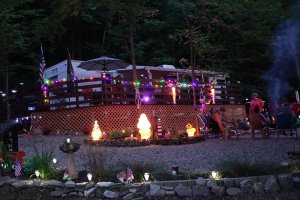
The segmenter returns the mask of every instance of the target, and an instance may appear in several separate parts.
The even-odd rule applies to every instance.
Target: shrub
[[[9,157],[8,154],[6,147],[4,145],[0,144],[1,145],[1,149],[3,161],[4,172],[6,173],[10,173],[12,170],[12,162]]]
[[[113,171],[113,167],[111,163],[109,162],[112,160],[113,154],[106,149],[102,147],[96,146],[98,147],[87,147],[86,149],[81,156],[81,160],[85,163],[83,163],[85,170],[93,174],[93,179],[96,181],[102,180],[101,181],[105,180],[109,181],[113,180],[116,176]]]
[[[123,133],[119,131],[112,131],[109,136],[110,139],[123,139]]]
[[[271,162],[266,161],[258,162],[251,162],[249,158],[248,160],[247,158],[244,160],[237,160],[221,161],[217,166],[218,171],[222,174],[223,177],[234,177],[253,176],[276,174],[280,173],[284,170],[281,167]]]
[[[53,153],[54,149],[50,150],[42,149],[41,152],[39,152],[35,144],[33,144],[35,155],[28,157],[30,158],[25,159],[24,166],[24,171],[32,176],[34,175],[35,170],[38,170],[40,173],[40,178],[43,179],[48,179],[52,177],[53,177],[55,169],[51,166],[53,158]]]

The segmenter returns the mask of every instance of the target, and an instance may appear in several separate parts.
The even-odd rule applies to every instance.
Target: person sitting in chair
[[[267,122],[266,118],[265,117],[261,112],[260,114],[260,110],[259,106],[255,106],[253,110],[253,113],[249,116],[250,118],[250,125],[251,127],[252,139],[256,138],[254,136],[254,131],[256,130],[260,130],[261,134],[262,132],[263,137],[266,137],[266,133],[265,129]]]

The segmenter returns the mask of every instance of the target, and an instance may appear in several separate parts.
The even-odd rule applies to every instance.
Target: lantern
[[[138,121],[137,127],[139,130],[139,134],[140,132],[141,138],[142,140],[146,140],[150,139],[151,133],[151,125],[147,117],[144,113],[142,113]]]
[[[93,141],[98,141],[98,140],[102,139],[102,133],[99,127],[97,120],[96,120],[92,131],[91,136]]]

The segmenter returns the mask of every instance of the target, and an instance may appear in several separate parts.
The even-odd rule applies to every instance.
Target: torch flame
[[[144,140],[142,139],[148,140],[150,138],[151,134],[151,125],[147,117],[144,113],[142,113],[138,121],[137,127],[139,130],[140,136],[141,134],[141,139]]]
[[[93,141],[97,141],[101,139],[102,137],[102,133],[99,127],[97,120],[96,120],[91,134],[92,138]]]

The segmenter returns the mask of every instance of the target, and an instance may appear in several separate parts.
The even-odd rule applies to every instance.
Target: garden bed
[[[205,138],[202,136],[197,136],[199,137],[186,138],[182,138],[166,139],[160,139],[152,141],[152,144],[159,145],[175,145],[192,144],[197,143],[203,141]]]
[[[90,138],[86,138],[85,141],[86,144],[96,145],[103,146],[107,146],[124,147],[133,147],[146,146],[151,144],[151,142],[146,140],[140,140],[142,141],[136,140],[132,140],[116,139],[104,140],[94,141]]]

